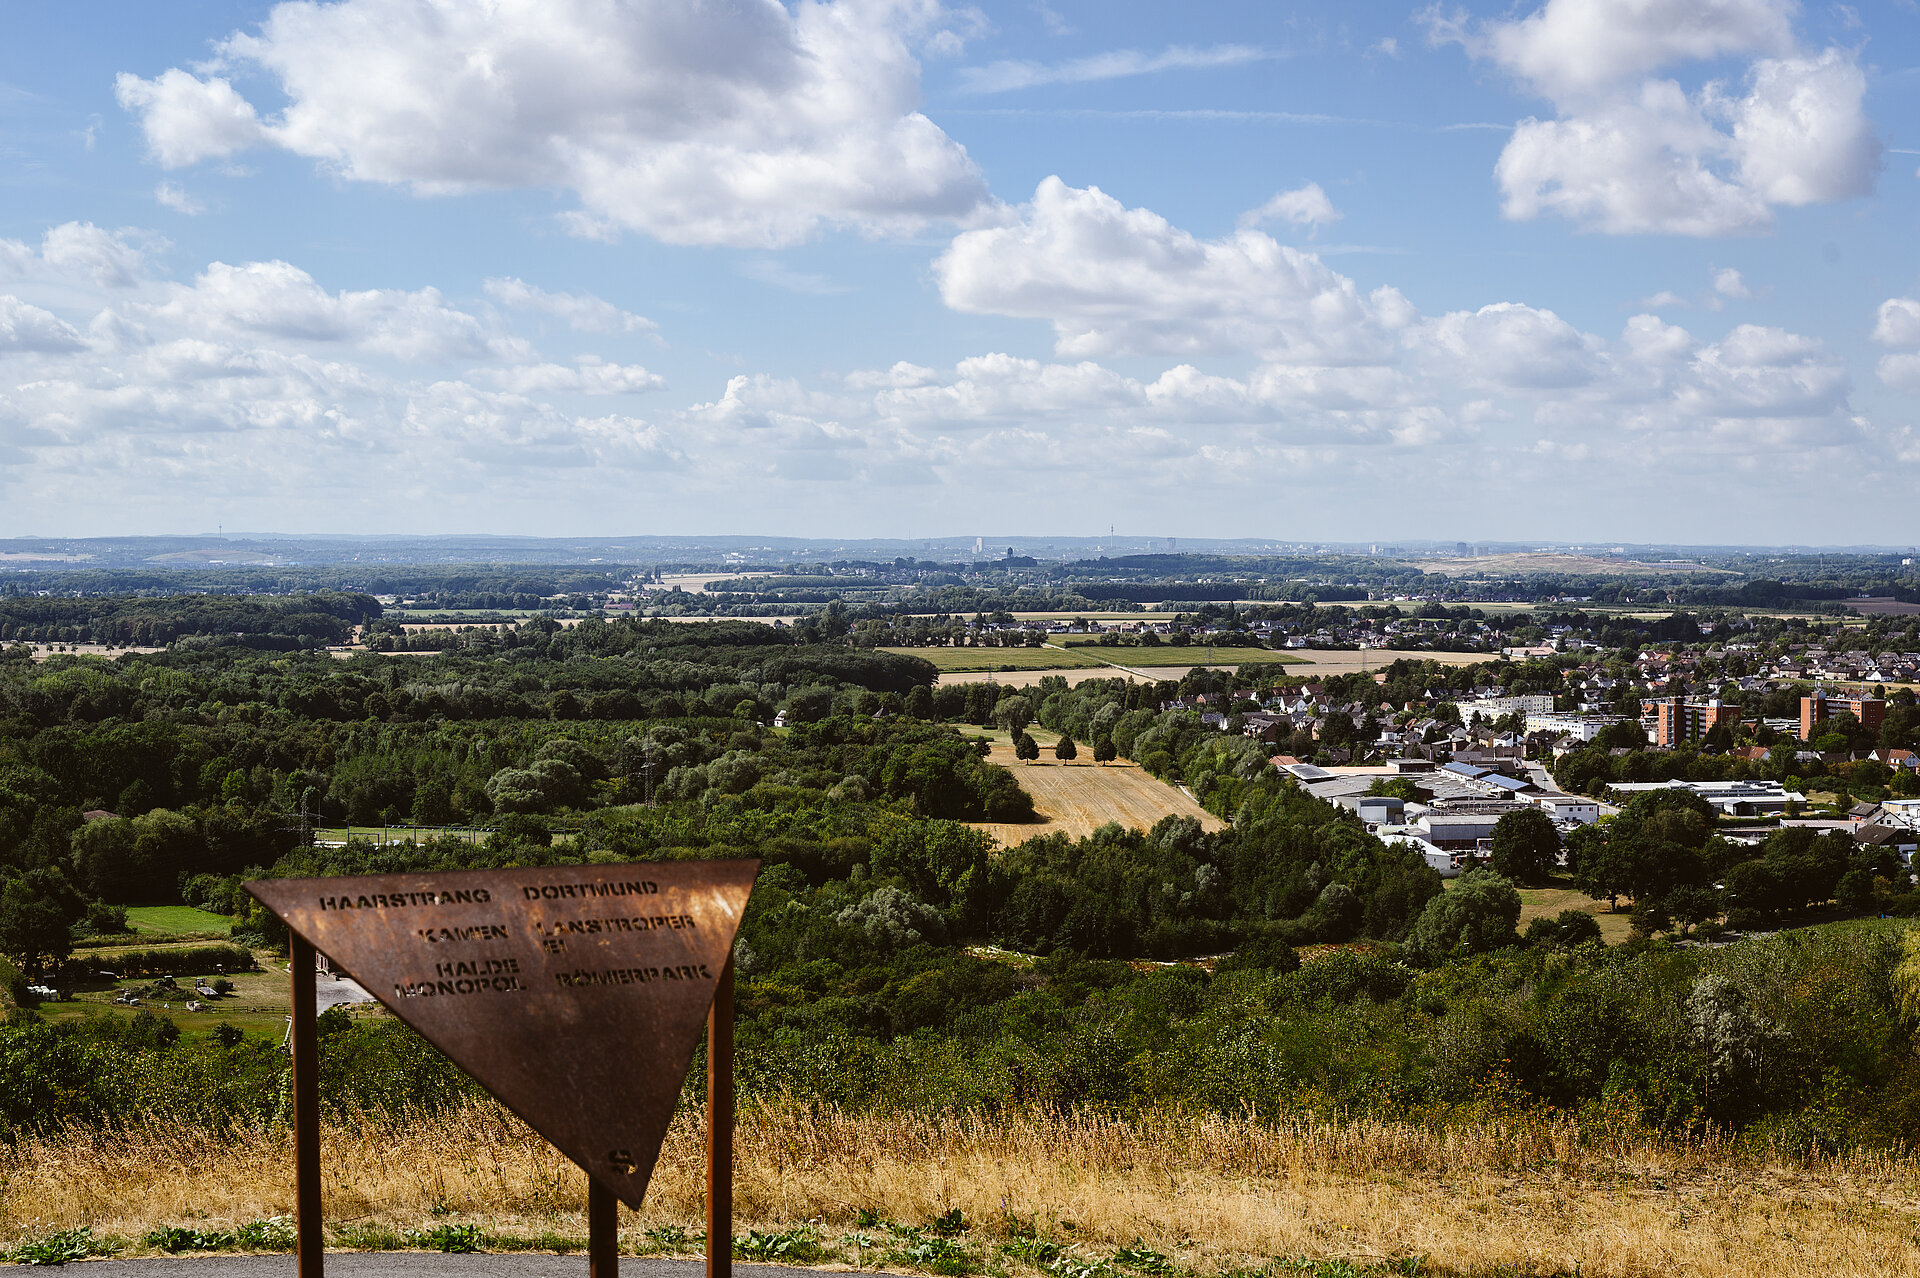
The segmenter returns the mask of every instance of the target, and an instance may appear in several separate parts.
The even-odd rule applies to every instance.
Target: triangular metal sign
[[[620,1200],[639,1208],[736,934],[760,862],[752,860],[657,862],[252,881],[248,891]]]

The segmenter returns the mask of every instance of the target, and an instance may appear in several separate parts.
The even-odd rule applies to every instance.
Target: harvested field
[[[921,647],[917,648],[883,648],[879,651],[918,657],[928,661],[942,672],[987,672],[1078,669],[1099,666],[1098,660],[1054,647],[1029,648],[1025,647],[996,648],[988,647]]]
[[[1440,1278],[1581,1274],[1589,1278],[1816,1278],[1920,1274],[1920,1171],[1910,1159],[1865,1154],[1802,1162],[1743,1151],[1713,1137],[1674,1140],[1540,1116],[1445,1129],[1368,1119],[1332,1124],[1299,1114],[1260,1120],[1202,1115],[852,1113],[823,1106],[745,1104],[736,1134],[735,1235],[815,1222],[824,1263],[867,1270],[907,1266],[874,1218],[918,1225],[953,1209],[973,1228],[954,1248],[972,1270],[1022,1277],[1050,1272],[1000,1250],[1022,1232],[1057,1242],[1079,1268],[1117,1274],[1107,1257],[1118,1247],[1150,1248],[1167,1256],[1172,1274],[1363,1272],[1419,1273]],[[334,1248],[384,1250],[409,1246],[402,1233],[452,1220],[485,1231],[487,1251],[582,1249],[584,1177],[555,1151],[495,1105],[475,1104],[438,1115],[325,1122],[322,1140],[326,1221]],[[157,1118],[128,1126],[29,1136],[0,1148],[0,1246],[82,1224],[139,1255],[145,1231],[165,1224],[217,1229],[292,1210],[292,1148],[285,1124],[241,1126],[219,1133]],[[643,1229],[698,1229],[704,1207],[704,1135],[692,1104],[671,1127],[642,1212],[618,1212],[624,1251],[658,1251]]]
[[[1180,789],[1159,781],[1132,762],[1092,763],[1090,745],[1082,743],[1080,757],[1070,764],[1055,759],[1050,752],[1059,735],[1035,727],[1029,731],[1042,746],[1042,759],[1031,762],[1016,760],[1008,734],[996,731],[989,761],[1008,768],[1031,797],[1045,821],[1031,824],[969,823],[991,834],[1007,847],[1046,834],[1061,833],[1080,839],[1109,821],[1145,831],[1167,815],[1195,817],[1209,832],[1226,826]]]
[[[1147,681],[1178,680],[1197,667],[1236,672],[1245,663],[1250,650],[1215,649],[1221,655],[1235,658],[1219,662],[1201,661],[1178,665],[1134,665],[1121,656],[1113,659],[1121,664],[1064,669],[1035,669],[1004,672],[942,670],[936,682],[944,684],[993,681],[1017,687],[1032,686],[1048,675],[1060,675],[1074,686],[1088,679],[1131,678]],[[1276,667],[1268,672],[1277,676],[1313,678],[1319,676],[1382,669],[1399,659],[1430,660],[1447,666],[1472,665],[1499,660],[1495,653],[1408,652],[1391,650],[1327,651],[1301,650],[1283,654],[1275,652],[1255,653],[1259,665]],[[1161,648],[1148,651],[1161,662],[1174,653],[1191,654],[1210,650]],[[1137,649],[1110,650],[1128,655],[1141,651]],[[1078,648],[1074,655],[1090,650]],[[930,650],[906,650],[922,653]]]

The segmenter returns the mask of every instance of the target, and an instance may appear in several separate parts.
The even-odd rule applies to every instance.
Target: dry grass
[[[1292,1257],[1380,1262],[1419,1255],[1431,1274],[1699,1275],[1720,1278],[1920,1274],[1920,1167],[1909,1161],[1861,1155],[1805,1167],[1738,1155],[1722,1144],[1582,1136],[1572,1124],[1545,1122],[1438,1132],[1409,1124],[1178,1118],[1125,1121],[1089,1116],[859,1115],[789,1104],[747,1109],[738,1128],[737,1232],[817,1220],[828,1243],[864,1209],[914,1224],[957,1206],[975,1227],[968,1244],[986,1258],[1015,1225],[1026,1225],[1094,1256],[1137,1241],[1173,1256],[1181,1269],[1205,1274]],[[0,1243],[74,1225],[132,1240],[154,1225],[204,1221],[207,1229],[291,1210],[290,1141],[284,1128],[241,1131],[226,1138],[160,1122],[123,1131],[86,1130],[0,1147]],[[583,1178],[547,1145],[493,1106],[477,1105],[434,1121],[332,1123],[325,1132],[326,1206],[331,1227],[363,1238],[436,1223],[436,1203],[501,1239],[581,1239]],[[703,1209],[702,1129],[685,1114],[670,1133],[643,1213],[621,1215],[628,1246],[643,1249],[642,1229],[671,1223],[697,1229]]]
[[[1033,800],[1043,822],[1020,824],[969,823],[1011,846],[1045,834],[1063,833],[1075,839],[1086,837],[1102,825],[1111,822],[1146,831],[1166,815],[1193,817],[1208,831],[1222,830],[1226,825],[1181,790],[1156,779],[1130,760],[1095,765],[1090,743],[1080,742],[1078,759],[1070,764],[1057,761],[1050,752],[1059,734],[1037,727],[1028,729],[1042,749],[1041,759],[1031,762],[1018,761],[1005,731],[993,731],[989,761],[1008,768]]]

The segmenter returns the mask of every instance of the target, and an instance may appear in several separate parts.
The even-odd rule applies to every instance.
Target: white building
[[[1552,712],[1554,699],[1550,694],[1493,697],[1456,703],[1464,722],[1470,722],[1476,714],[1490,722],[1514,714],[1528,715]]]
[[[1526,731],[1530,734],[1538,732],[1550,732],[1558,736],[1571,736],[1583,742],[1590,742],[1605,728],[1622,720],[1619,716],[1586,714],[1550,710],[1543,712],[1529,712],[1526,717]]]
[[[1693,782],[1677,780],[1655,783],[1610,783],[1607,791],[1622,802],[1630,801],[1635,795],[1673,789],[1686,790],[1698,795],[1725,815],[1744,817],[1780,814],[1791,805],[1805,806],[1805,794],[1785,790],[1779,783],[1770,781],[1713,781]]]
[[[1581,796],[1552,793],[1533,796],[1532,801],[1557,823],[1570,823],[1580,825],[1591,825],[1597,823],[1600,813],[1599,801]]]

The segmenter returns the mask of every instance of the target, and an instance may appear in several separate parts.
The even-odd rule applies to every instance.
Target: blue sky
[[[1743,0],[1566,0],[1508,6],[1049,3],[340,0],[319,4],[212,4],[10,5],[0,72],[0,536],[227,530],[584,533],[751,532],[861,536],[1017,533],[1578,541],[1911,542],[1920,465],[1920,8]]]

